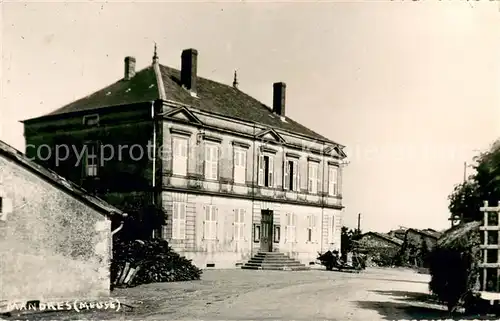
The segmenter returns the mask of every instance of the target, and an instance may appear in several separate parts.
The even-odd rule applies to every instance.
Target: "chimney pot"
[[[124,68],[125,66],[124,79],[126,80],[130,80],[135,74],[136,73],[135,70],[136,59],[134,57],[128,56],[126,56],[124,62],[125,60]]]
[[[282,82],[278,82],[273,84],[273,112],[281,116],[285,116],[286,88],[286,84]]]
[[[198,51],[195,49],[186,49],[182,51],[181,60],[181,82],[184,87],[194,93],[196,92],[197,70],[197,61]]]

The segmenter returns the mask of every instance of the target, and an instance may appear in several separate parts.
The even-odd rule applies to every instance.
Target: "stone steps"
[[[296,271],[309,270],[310,268],[296,260],[291,258],[283,253],[277,252],[258,252],[245,264],[241,267],[242,269],[259,270],[273,270],[292,271]]]

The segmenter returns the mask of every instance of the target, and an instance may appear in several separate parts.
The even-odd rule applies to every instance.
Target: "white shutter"
[[[219,232],[218,230],[219,226],[218,208],[214,206],[212,209],[214,217],[213,228],[214,232],[214,236],[213,239],[218,240]]]
[[[210,174],[211,169],[210,165],[211,155],[211,150],[209,145],[205,145],[205,176],[206,178],[210,178],[211,177]]]
[[[296,214],[292,214],[292,222],[293,220],[292,224],[293,228],[292,229],[292,238],[291,236],[292,242],[296,242],[296,222],[297,218]]]
[[[212,179],[217,179],[218,177],[218,173],[219,155],[219,148],[215,146],[213,146],[212,149],[213,154],[212,161]]]
[[[283,180],[283,186],[285,190],[288,190],[290,185],[290,167],[289,162],[285,160],[283,164],[283,169],[284,173]]]
[[[291,181],[292,179],[292,182],[293,190],[297,191],[299,190],[298,188],[299,184],[298,179],[298,165],[297,161],[293,161],[292,164],[293,167]]]
[[[263,186],[264,184],[264,157],[263,155],[259,155],[258,162],[258,185]]]
[[[274,157],[269,156],[269,171],[268,175],[269,175],[268,181],[269,183],[269,187],[274,187]]]
[[[315,215],[313,215],[313,239],[314,243],[318,243],[318,225],[317,216]]]
[[[185,239],[186,237],[186,205],[185,203],[181,203],[180,205],[179,203],[179,238],[181,239]]]
[[[322,188],[321,181],[321,177],[319,171],[320,167],[318,163],[316,166],[316,191],[318,194],[321,190],[323,193]],[[324,171],[324,168],[323,169]]]
[[[232,236],[232,240],[236,240],[238,239],[237,230],[237,225],[238,209],[233,209],[233,222],[232,226],[233,226]]]
[[[178,237],[178,211],[177,204],[178,203],[174,202],[172,204],[172,239],[177,239]]]
[[[209,239],[210,237],[210,207],[209,205],[204,207],[205,208],[204,227],[203,239]]]

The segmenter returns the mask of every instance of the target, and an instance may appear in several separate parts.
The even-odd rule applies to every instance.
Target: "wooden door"
[[[261,210],[261,234],[260,243],[261,251],[268,252],[272,252],[273,236],[273,211],[269,210]]]

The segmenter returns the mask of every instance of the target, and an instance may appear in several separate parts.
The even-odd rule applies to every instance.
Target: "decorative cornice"
[[[307,158],[308,161],[312,162],[316,162],[318,163],[322,161],[318,158],[309,156]]]
[[[300,155],[299,154],[287,152],[286,155],[286,157],[293,158],[300,158]]]
[[[247,148],[247,150],[250,146],[250,144],[234,140],[230,143],[232,143],[232,145],[244,148]]]
[[[222,142],[222,138],[219,137],[206,134],[202,134],[202,136],[203,140],[210,141],[218,143],[221,143]]]
[[[328,165],[339,167],[340,166],[338,162],[330,161],[328,161]]]
[[[277,152],[278,151],[274,149],[266,146],[261,146],[260,149],[261,152],[276,154]]]
[[[170,133],[175,134],[177,134],[187,136],[191,136],[192,134],[192,132],[188,130],[184,129],[176,128],[171,127],[170,129]]]

